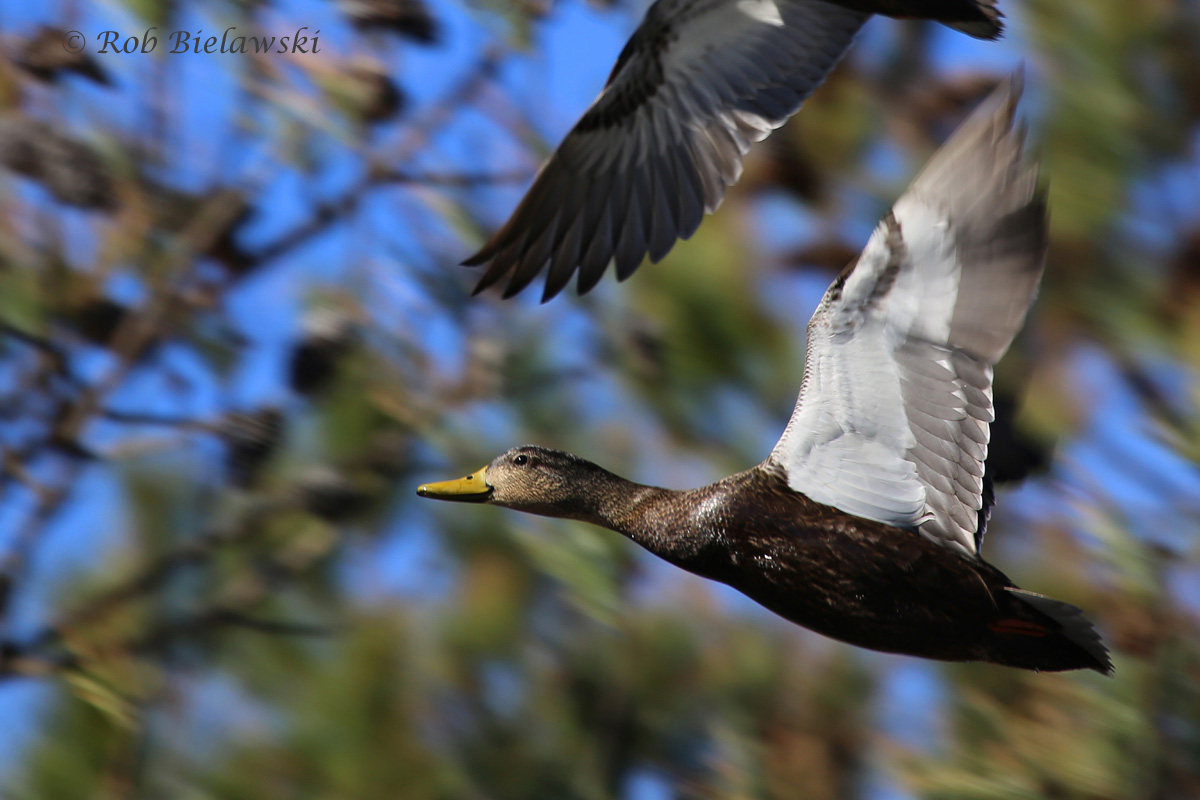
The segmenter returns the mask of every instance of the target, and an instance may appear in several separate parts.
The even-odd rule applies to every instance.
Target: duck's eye
[[[529,457],[524,454],[519,454],[513,458],[513,464],[518,466],[522,466],[526,465],[529,461]]]

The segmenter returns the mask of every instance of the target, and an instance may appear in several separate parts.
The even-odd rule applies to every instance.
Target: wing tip
[[[911,184],[909,191],[935,190],[940,194],[962,194],[962,188],[957,183],[957,172],[963,164],[976,163],[979,170],[985,169],[996,177],[1006,173],[996,165],[1012,165],[1010,169],[1019,170],[1018,164],[1025,162],[1036,172],[1036,159],[1026,160],[1026,124],[1019,118],[1018,107],[1024,91],[1025,80],[1024,65],[1019,65],[993,89],[932,156]]]
[[[476,267],[484,265],[488,261],[490,257],[485,248],[484,247],[458,264],[464,267]]]
[[[1018,142],[1024,142],[1025,124],[1018,120],[1017,109],[1025,89],[1025,62],[1020,62],[1008,75],[1001,79],[974,112],[972,116],[979,121],[979,127],[993,127],[999,131],[1016,137]],[[970,124],[969,120],[961,127],[966,128]]]
[[[566,284],[556,286],[552,284],[548,277],[544,284],[543,291],[538,304],[544,304],[548,302],[558,295]]]
[[[503,300],[510,299],[523,291],[535,280],[541,269],[530,271],[525,277],[521,273],[520,264],[508,265],[499,269],[499,262],[492,259],[491,267],[480,277],[469,295],[474,297],[503,282],[506,275],[512,274],[500,295]],[[577,268],[566,272],[561,278],[552,280],[552,276],[547,275],[543,283],[543,288],[539,303],[545,304],[563,292],[570,282],[570,278],[579,270]],[[581,270],[576,290],[579,296],[585,295],[597,285],[606,270],[601,270],[597,274],[586,280]],[[460,262],[462,266],[473,267],[486,266],[490,258],[479,259],[474,256],[470,259]]]
[[[471,296],[476,296],[500,282],[503,278],[510,270],[510,268],[498,269],[497,263],[493,260],[488,268],[479,279],[471,292]],[[469,264],[464,261],[464,266],[482,266],[489,263],[486,259],[478,264]]]

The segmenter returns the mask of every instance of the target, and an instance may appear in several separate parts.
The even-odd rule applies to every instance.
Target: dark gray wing
[[[487,266],[476,293],[510,276],[503,296],[512,297],[548,267],[543,301],[555,296],[578,271],[578,292],[585,293],[599,281],[610,261],[615,261],[618,280],[628,277],[648,254],[653,262],[665,256],[678,238],[688,238],[739,177],[744,153],[790,117],[840,59],[868,14],[818,0],[658,0],[626,46],[603,92],[543,167],[511,218],[466,264]]]

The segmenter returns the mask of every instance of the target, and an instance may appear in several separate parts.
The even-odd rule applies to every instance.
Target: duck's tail
[[[975,38],[990,40],[998,39],[1004,31],[1003,15],[997,7],[997,0],[831,0],[835,3],[857,9],[901,19],[909,18],[935,20]]]
[[[1112,676],[1113,668],[1108,652],[1097,633],[1079,608],[1064,602],[1013,587],[1006,587],[1007,600],[1001,616],[990,623],[992,660],[1005,665],[1041,671],[1060,671],[1086,668]]]
[[[975,38],[989,40],[998,39],[1002,34],[1004,29],[1002,13],[996,7],[996,0],[972,0],[970,4],[970,13],[966,15],[966,19],[946,23],[947,25]]]

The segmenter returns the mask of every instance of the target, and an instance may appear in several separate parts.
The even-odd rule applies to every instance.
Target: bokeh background
[[[0,1],[0,796],[7,798],[542,798],[1193,799],[1200,796],[1200,9],[1195,0],[1000,0],[1010,26],[1003,42],[978,42],[937,26],[877,19],[802,112],[748,158],[746,175],[693,239],[619,286],[610,278],[586,298],[469,297],[473,274],[458,265],[510,212],[538,165],[598,91],[646,3],[572,0]],[[988,665],[946,665],[856,650],[788,625],[732,591],[668,568],[610,532],[488,508],[419,501],[415,485],[472,471],[509,446],[528,442],[569,449],[636,480],[685,489],[758,463],[781,432],[799,386],[805,324],[823,290],[929,155],[995,81],[1023,63],[1028,81],[1024,110],[1049,183],[1053,237],[1045,283],[1028,325],[997,372],[1007,423],[996,431],[1002,471],[1033,476],[1000,494],[984,553],[1022,585],[1084,606],[1114,652],[1117,676],[1032,674]],[[320,53],[170,54],[172,30],[218,36],[233,25],[237,35],[316,36]],[[155,53],[96,54],[102,30],[137,37],[157,25]],[[65,30],[84,34],[88,50],[73,59],[61,46]]]

